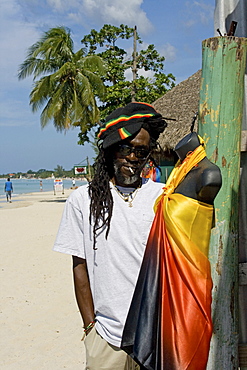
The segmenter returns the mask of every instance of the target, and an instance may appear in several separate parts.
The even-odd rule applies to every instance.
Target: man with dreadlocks
[[[71,194],[67,201],[55,244],[54,250],[73,255],[73,269],[76,299],[83,319],[86,351],[86,369],[101,370],[99,369],[115,370],[138,369],[138,365],[120,348],[123,330],[140,269],[148,236],[154,216],[153,206],[156,199],[161,193],[164,185],[141,177],[141,171],[150,158],[155,164],[152,154],[157,145],[157,139],[166,127],[166,123],[160,114],[149,104],[135,102],[117,109],[106,118],[106,122],[99,132],[99,153],[94,166],[94,176],[91,182],[87,185],[80,187]]]

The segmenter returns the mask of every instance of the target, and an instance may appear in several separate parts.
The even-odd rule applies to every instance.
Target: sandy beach
[[[82,331],[82,324],[79,312],[75,301],[72,276],[71,257],[52,251],[53,244],[55,239],[66,199],[72,190],[65,190],[65,194],[54,195],[53,192],[44,192],[28,194],[18,197],[14,197],[12,203],[7,203],[5,199],[0,204],[1,245],[0,249],[1,281],[0,328],[0,369],[46,369],[53,370],[64,369],[83,370],[85,360],[84,345],[81,341]]]

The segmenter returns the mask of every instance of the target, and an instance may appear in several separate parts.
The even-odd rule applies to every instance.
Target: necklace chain
[[[114,185],[114,187],[118,195],[126,202],[128,202],[129,207],[133,207],[133,205],[132,204],[135,198],[139,188],[140,188],[140,186],[129,193],[124,193],[120,191],[116,185]]]

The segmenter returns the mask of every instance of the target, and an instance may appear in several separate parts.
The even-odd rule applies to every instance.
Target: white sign
[[[74,166],[74,171],[75,175],[86,175],[87,173],[87,166]]]
[[[63,185],[63,180],[61,179],[54,179],[54,193],[56,193],[56,191],[61,191],[63,193],[64,190]]]

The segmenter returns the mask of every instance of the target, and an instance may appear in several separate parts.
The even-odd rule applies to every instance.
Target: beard
[[[119,184],[128,185],[133,185],[139,182],[140,181],[141,173],[143,166],[140,166],[136,169],[134,174],[129,176],[124,175],[121,171],[121,169],[123,165],[116,160],[115,160],[113,164],[114,168],[114,174],[115,178]]]

